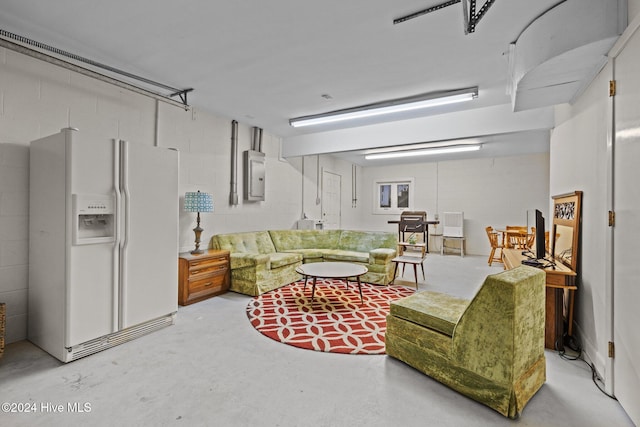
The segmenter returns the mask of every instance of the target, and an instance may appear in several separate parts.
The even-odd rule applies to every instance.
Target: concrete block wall
[[[6,342],[15,341],[26,337],[27,313],[28,255],[28,240],[29,170],[29,154],[27,146],[15,144],[0,144],[0,301],[7,303],[7,321]]]
[[[292,228],[299,216],[301,181],[296,161],[288,162],[280,160],[280,139],[265,132],[263,138],[263,150],[266,154],[266,200],[262,202],[244,202],[242,192],[242,152],[250,148],[251,126],[239,124],[238,169],[239,205],[229,207],[231,146],[231,118],[220,117],[204,111],[188,111],[55,66],[0,47],[0,301],[7,303],[7,319],[6,342],[10,343],[27,338],[29,154],[29,141],[55,133],[66,127],[75,127],[85,135],[100,139],[123,139],[137,143],[180,149],[180,207],[184,192],[198,190],[214,193],[215,212],[202,215],[202,246],[207,246],[213,234],[251,229]],[[178,252],[190,250],[194,247],[195,214],[180,211]]]
[[[397,224],[388,224],[388,220],[398,220],[399,214],[373,214],[375,182],[403,178],[413,178],[415,186],[413,209],[426,210],[429,219],[448,211],[463,211],[465,216],[465,253],[488,256],[490,249],[485,230],[486,226],[500,228],[509,225],[526,225],[527,211],[540,209],[548,220],[547,227],[550,222],[548,213],[550,204],[549,183],[549,153],[537,153],[505,157],[419,163],[370,167],[356,167],[356,201],[355,208],[352,203],[352,164],[332,155],[306,156],[304,166],[304,212],[311,219],[322,219],[322,200],[316,205],[316,196],[323,193],[316,186],[317,171],[328,170],[341,176],[341,227],[347,229],[397,232]],[[430,238],[431,249],[439,249],[440,239]],[[441,226],[430,226],[429,233],[441,233]],[[455,241],[446,245],[453,246]]]
[[[388,224],[388,220],[397,220],[399,215],[373,214],[374,199],[373,188],[376,181],[403,178],[413,178],[415,184],[413,209],[426,211],[430,221],[438,214],[441,221],[443,212],[454,211],[463,211],[465,220],[466,253],[488,256],[490,249],[485,230],[486,226],[500,228],[509,225],[526,225],[527,211],[539,209],[546,214],[550,203],[549,186],[549,153],[505,157],[462,160],[364,168],[358,189],[358,213],[345,227],[356,227],[360,229],[397,231],[397,224]],[[430,233],[441,233],[441,227],[430,226]],[[431,241],[439,247],[439,242]]]
[[[315,156],[307,156],[302,176],[302,158],[281,159],[281,139],[266,132],[263,137],[263,150],[266,155],[266,200],[262,202],[244,202],[243,197],[242,153],[251,147],[251,127],[240,122],[238,138],[238,206],[229,205],[231,170],[231,119],[198,110],[187,111],[4,49],[0,49],[0,300],[7,303],[7,343],[27,338],[28,252],[28,148],[30,141],[56,132],[65,127],[74,127],[95,138],[118,138],[145,144],[176,148],[180,150],[180,200],[186,191],[204,191],[213,193],[215,212],[202,215],[202,246],[208,245],[212,234],[273,228],[292,229],[304,210],[310,218],[321,219],[321,204],[316,204],[317,163]],[[548,206],[548,155],[529,155],[512,158],[471,160],[458,162],[421,163],[396,167],[357,168],[357,206],[351,207],[352,164],[328,155],[321,155],[319,166],[342,176],[342,228],[396,231],[395,226],[387,224],[389,216],[372,214],[373,181],[380,179],[412,176],[416,183],[416,209],[426,209],[432,219],[434,213],[449,210],[464,210],[468,226],[467,252],[481,254],[488,253],[484,226],[489,225],[500,226],[509,223],[522,223],[526,209]],[[178,252],[193,249],[195,214],[180,211]],[[526,198],[514,194],[514,188],[524,182],[533,183]]]

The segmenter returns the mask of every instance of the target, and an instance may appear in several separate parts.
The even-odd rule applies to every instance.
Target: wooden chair
[[[510,248],[523,249],[527,249],[527,230],[526,226],[512,226],[506,225],[507,237],[507,242],[505,242],[505,247]]]
[[[535,246],[536,227],[531,227],[531,232],[527,237],[527,248],[531,250],[535,247],[534,244]]]
[[[500,242],[499,234],[493,230],[491,226],[486,227],[486,231],[491,247],[491,251],[488,259],[488,263],[491,267],[493,261],[503,263],[502,256],[502,251],[504,248],[503,242]],[[499,250],[499,256],[496,256],[496,251]]]

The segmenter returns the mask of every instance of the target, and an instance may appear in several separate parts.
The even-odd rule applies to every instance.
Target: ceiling
[[[478,108],[512,103],[506,90],[509,79],[507,50],[527,26],[560,0],[497,0],[478,23],[475,32],[465,35],[461,2],[394,26],[393,19],[441,3],[445,0],[325,0],[321,2],[302,2],[298,0],[240,1],[184,0],[108,0],[3,0],[0,4],[0,28],[174,87],[195,89],[188,96],[189,104],[251,126],[256,126],[285,139],[316,131],[308,128],[291,128],[288,123],[289,118],[320,113],[424,93],[478,86],[480,95],[471,105],[455,107],[459,109]]]

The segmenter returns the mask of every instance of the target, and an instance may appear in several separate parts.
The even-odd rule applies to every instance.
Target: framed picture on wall
[[[378,180],[374,182],[373,195],[374,204],[373,209],[373,214],[399,214],[403,211],[412,209],[413,204],[414,178],[400,178],[402,179],[382,180]]]

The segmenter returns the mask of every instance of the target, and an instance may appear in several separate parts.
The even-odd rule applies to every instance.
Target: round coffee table
[[[312,289],[312,295],[311,302],[313,303],[317,278],[327,278],[344,279],[348,290],[349,283],[348,278],[356,278],[361,301],[363,303],[360,277],[369,271],[365,266],[344,262],[318,262],[314,263],[303,264],[297,267],[296,271],[304,276],[305,283],[304,288],[305,289],[309,278],[313,278]]]

